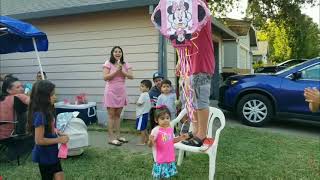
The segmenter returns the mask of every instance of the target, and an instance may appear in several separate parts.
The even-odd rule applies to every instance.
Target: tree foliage
[[[297,15],[297,21],[292,25],[286,21],[270,21],[265,25],[263,30],[259,31],[258,36],[258,41],[267,40],[269,44],[269,59],[273,62],[279,62],[290,59],[312,58],[320,55],[320,31],[318,28],[316,23],[312,22],[311,18],[305,15]]]
[[[296,11],[291,11],[296,9],[296,8],[300,9],[302,5],[306,4],[313,5],[318,5],[320,0],[248,0],[247,11],[247,17],[253,19],[255,27],[262,27],[268,19],[276,20],[280,19],[284,19],[291,16],[295,15]],[[228,12],[235,8],[238,8],[241,2],[240,0],[209,0],[208,4],[213,14],[215,15],[219,14],[223,16]]]
[[[251,19],[255,27],[262,32],[259,35],[260,40],[268,40],[270,53],[269,57],[273,62],[278,62],[292,58],[311,58],[316,56],[320,56],[320,31],[316,23],[312,22],[311,18],[301,13],[301,7],[306,4],[311,5],[319,5],[319,0],[248,0],[248,4],[246,14],[247,19]],[[224,15],[232,9],[237,8],[240,4],[240,0],[217,0],[208,2],[212,11],[222,15]]]
[[[270,19],[274,21],[280,21],[285,20],[288,18],[294,17],[298,14],[302,14],[300,10],[303,4],[308,4],[313,6],[319,4],[319,0],[248,0],[247,16],[252,18],[255,26],[259,28],[263,26],[268,19]]]
[[[267,40],[269,45],[268,50],[269,48],[269,60],[276,63],[286,60],[290,58],[292,53],[292,49],[289,46],[288,34],[285,28],[285,24],[278,24],[275,22],[268,22],[266,26],[265,30],[259,32],[258,35],[258,40],[262,41],[263,40]]]

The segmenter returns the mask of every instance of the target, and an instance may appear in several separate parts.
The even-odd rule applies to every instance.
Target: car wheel
[[[241,98],[237,105],[237,114],[240,118],[243,123],[247,125],[258,127],[265,125],[272,118],[273,114],[273,109],[270,101],[266,96],[259,94],[248,94]]]

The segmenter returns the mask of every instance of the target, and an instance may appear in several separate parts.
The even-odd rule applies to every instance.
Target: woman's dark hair
[[[120,49],[122,53],[122,58],[121,56],[120,62],[121,64],[125,64],[124,59],[123,51],[121,47],[119,46],[114,46],[111,51],[110,58],[110,62],[113,64],[117,63],[116,62],[116,60],[114,56],[113,55],[113,51],[114,53],[115,49]]]
[[[167,114],[170,116],[171,119],[171,114],[169,110],[166,106],[162,106],[160,107],[156,107],[156,109],[154,115],[154,120],[158,125],[158,120],[160,116]]]
[[[9,78],[14,78],[13,74],[8,74],[4,76],[4,80],[5,80]]]
[[[19,79],[11,75],[6,75],[8,76],[5,76],[2,86],[1,90],[0,101],[2,101],[6,98],[5,97],[9,95],[9,92],[8,94],[7,90],[12,88],[14,83],[14,82],[19,81]]]
[[[54,107],[51,103],[50,98],[53,94],[54,93],[55,85],[51,82],[47,80],[41,80],[34,83],[30,97],[30,100],[28,112],[28,128],[29,132],[33,132],[33,116],[35,112],[39,112],[42,114],[43,118],[47,120],[47,122],[45,126],[45,133],[51,133],[52,131],[52,122],[54,118]]]

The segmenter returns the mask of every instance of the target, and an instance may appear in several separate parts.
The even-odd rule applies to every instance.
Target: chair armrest
[[[0,123],[0,125],[7,124],[16,124],[18,122],[16,121],[11,121],[1,120]]]
[[[178,123],[179,123],[182,118],[187,114],[187,110],[188,109],[184,108],[175,119],[174,119],[170,122],[170,126],[173,127]]]

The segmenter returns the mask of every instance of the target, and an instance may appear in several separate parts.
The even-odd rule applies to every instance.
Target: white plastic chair
[[[205,151],[204,152],[204,147],[196,147],[190,146],[183,144],[180,142],[174,144],[174,148],[179,149],[178,162],[176,163],[180,166],[182,163],[184,155],[184,151],[188,151],[198,153],[204,153],[208,154],[209,158],[209,180],[213,180],[214,179],[215,169],[215,165],[217,150],[219,140],[219,136],[222,130],[225,126],[225,117],[222,111],[214,107],[209,107],[209,115],[207,133],[207,138],[213,138],[214,142],[210,148]],[[171,124],[173,126],[181,120],[187,113],[186,109],[183,109],[180,113],[177,118],[172,121]],[[219,127],[215,127],[218,120],[220,123]],[[190,125],[190,129],[189,131],[193,128]]]

